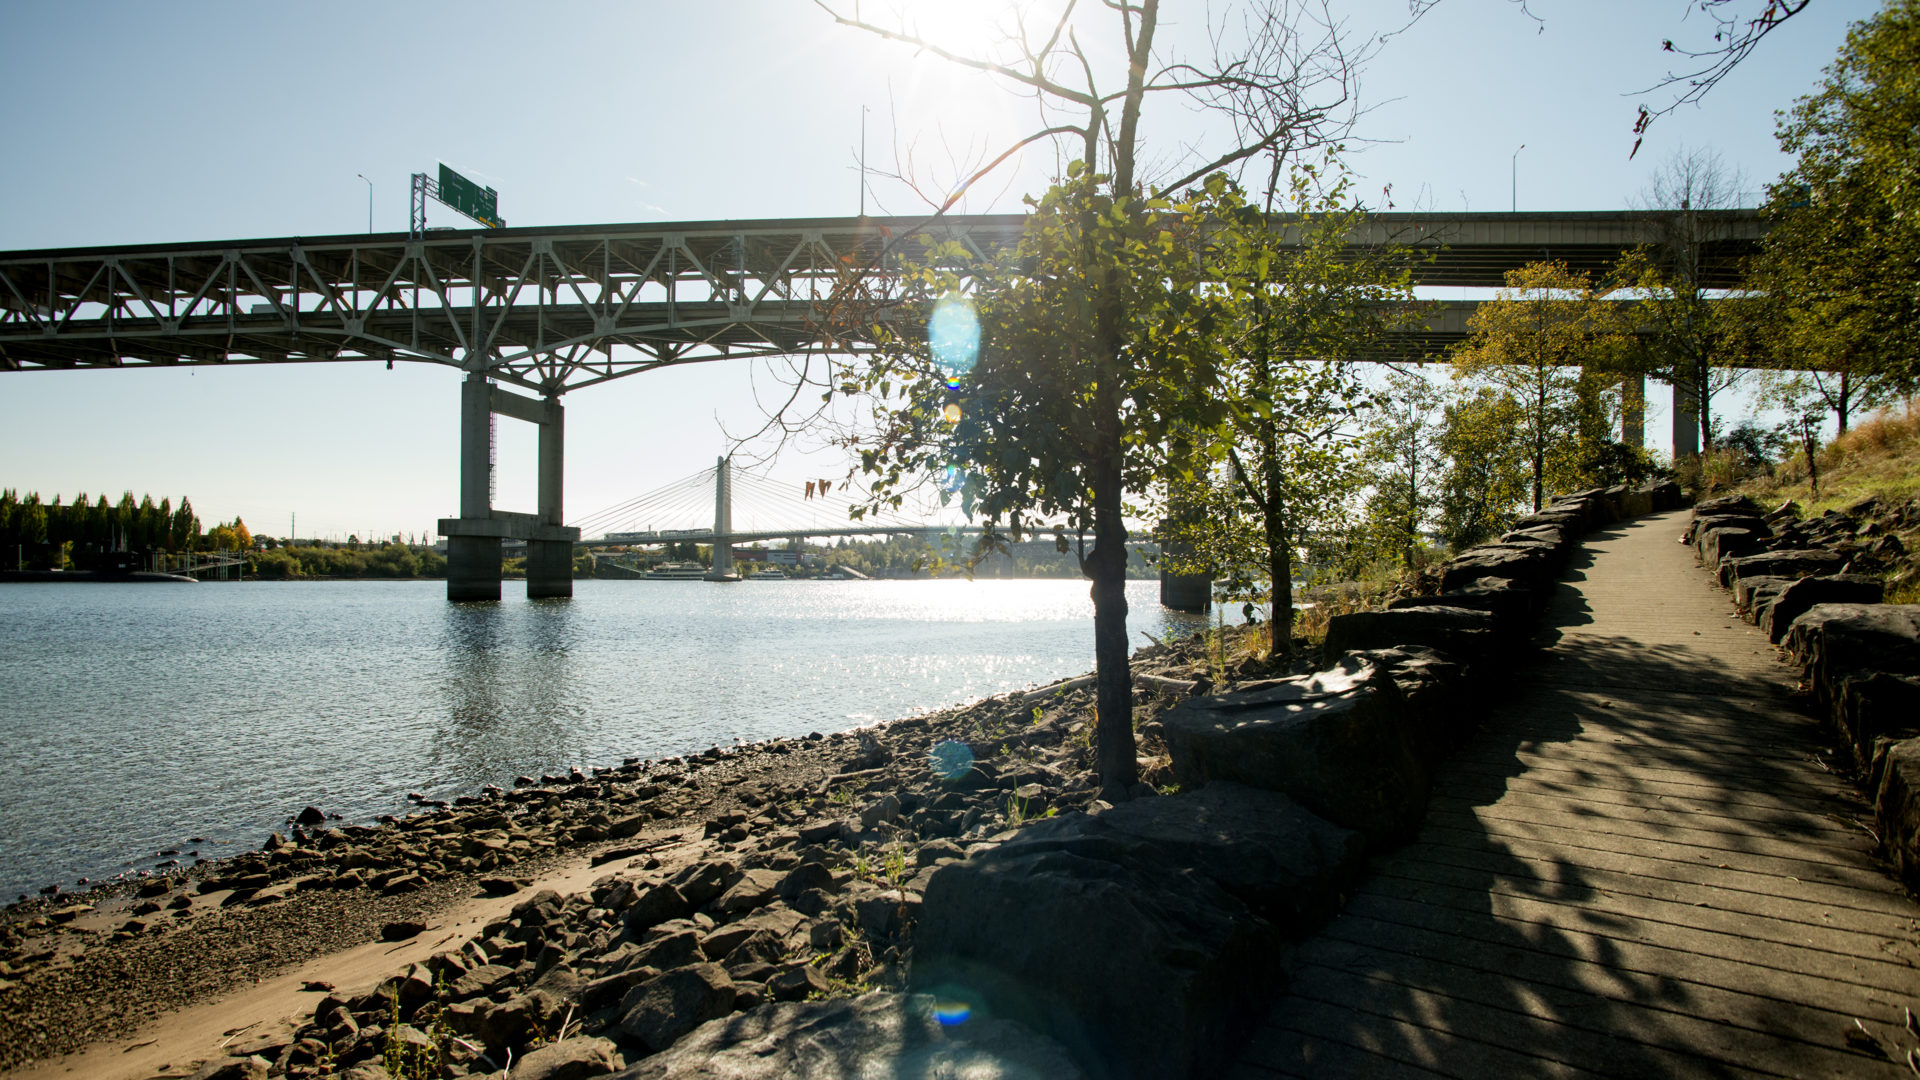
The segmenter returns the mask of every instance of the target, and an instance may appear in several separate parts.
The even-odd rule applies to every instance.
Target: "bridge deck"
[[[1668,513],[1596,535],[1557,592],[1543,658],[1470,744],[1447,762],[1418,841],[1381,859],[1339,918],[1295,952],[1292,991],[1276,1008],[1231,1077],[1590,1077],[1909,1076],[1903,1008],[1920,1006],[1920,908],[1877,865],[1864,827],[1871,809],[1815,761],[1819,730],[1781,702],[1792,675],[1677,542],[1684,516]],[[1850,1045],[1856,1017],[1880,1039],[1892,1061]]]

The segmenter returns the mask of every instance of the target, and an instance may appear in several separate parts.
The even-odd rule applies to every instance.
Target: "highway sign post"
[[[426,199],[432,198],[489,228],[503,228],[505,224],[498,214],[496,189],[478,184],[442,163],[438,168],[438,181],[423,173],[413,173],[410,215],[410,235],[417,238],[426,231]]]

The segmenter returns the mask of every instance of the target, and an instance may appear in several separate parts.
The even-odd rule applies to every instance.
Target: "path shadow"
[[[1897,1032],[1899,1007],[1846,980],[1866,962],[1824,951],[1817,959],[1842,973],[1831,979],[1799,960],[1800,937],[1826,943],[1841,922],[1869,923],[1882,913],[1847,908],[1854,888],[1867,908],[1905,903],[1876,868],[1869,834],[1848,822],[1871,819],[1871,808],[1821,767],[1819,726],[1787,708],[1777,685],[1759,684],[1703,647],[1646,644],[1626,634],[1606,634],[1579,588],[1602,555],[1585,549],[1570,562],[1551,604],[1541,653],[1471,739],[1443,764],[1427,824],[1416,842],[1380,857],[1340,916],[1295,952],[1291,990],[1249,1049],[1236,1076],[1595,1076],[1906,1075],[1905,1066],[1850,1048],[1843,1036],[1849,1014]],[[1631,526],[1597,532],[1589,542],[1625,537]]]

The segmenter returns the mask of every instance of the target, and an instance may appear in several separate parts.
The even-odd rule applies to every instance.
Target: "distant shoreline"
[[[197,579],[184,575],[145,571],[121,573],[97,571],[17,571],[0,571],[0,584],[57,583],[63,584],[76,583],[95,584],[128,583],[152,584],[161,583],[198,583]]]

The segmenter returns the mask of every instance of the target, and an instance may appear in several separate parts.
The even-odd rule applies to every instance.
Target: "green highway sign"
[[[473,219],[493,228],[504,227],[504,221],[499,218],[497,210],[497,193],[493,188],[480,186],[441,163],[439,167],[439,199],[447,205]]]

